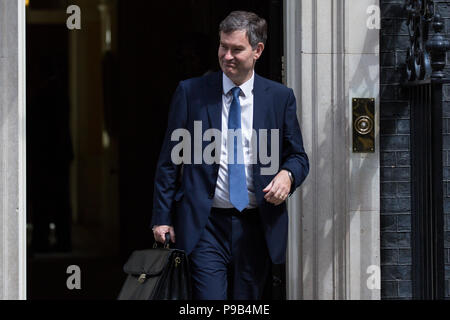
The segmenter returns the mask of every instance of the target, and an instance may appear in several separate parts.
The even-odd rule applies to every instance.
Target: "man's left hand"
[[[263,190],[266,194],[264,197],[267,201],[275,205],[278,205],[285,201],[289,194],[291,187],[291,180],[287,171],[285,170],[281,170],[267,186]]]

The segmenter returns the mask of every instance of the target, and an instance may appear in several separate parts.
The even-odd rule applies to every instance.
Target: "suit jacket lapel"
[[[267,115],[267,109],[269,106],[269,97],[267,93],[268,88],[264,83],[261,77],[255,73],[254,85],[253,92],[254,99],[253,104],[253,128],[258,135],[259,129],[263,129],[267,127],[265,123],[265,119]]]
[[[254,85],[253,92],[254,101],[253,102],[253,129],[255,130],[257,137],[257,150],[253,151],[259,153],[259,130],[268,128],[267,120],[270,103],[270,98],[268,94],[268,86],[264,82],[262,78],[255,73]],[[267,186],[263,184],[261,178],[260,165],[260,158],[258,154],[257,155],[256,164],[253,165],[253,170],[254,184],[257,202],[261,205],[264,203],[264,193],[261,191]]]
[[[210,87],[208,99],[208,105],[207,109],[210,128],[214,128],[220,130],[222,129],[221,125],[222,115],[222,95],[223,89],[222,76],[222,72],[217,72],[217,74],[212,77],[212,81],[209,83]]]

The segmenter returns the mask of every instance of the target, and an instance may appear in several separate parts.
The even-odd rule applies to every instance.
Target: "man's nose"
[[[231,50],[227,50],[225,54],[225,57],[223,57],[227,60],[231,60],[233,59],[233,55],[231,54]]]

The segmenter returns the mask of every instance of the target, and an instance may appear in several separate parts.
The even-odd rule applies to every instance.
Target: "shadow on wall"
[[[337,298],[341,295],[345,296],[346,292],[335,290],[344,290],[345,284],[340,288],[334,288],[334,282],[343,283],[334,276],[345,276],[345,270],[337,270],[341,265],[349,267],[348,260],[351,253],[352,279],[361,279],[358,291],[362,294],[368,291],[366,279],[370,276],[365,269],[358,270],[357,267],[365,268],[364,263],[368,260],[361,257],[375,256],[367,251],[368,245],[362,237],[366,238],[376,222],[370,218],[366,221],[362,215],[349,216],[351,212],[370,211],[376,210],[373,199],[365,207],[365,198],[353,200],[359,194],[371,196],[373,187],[378,187],[378,165],[379,148],[372,154],[352,154],[352,126],[351,98],[348,92],[356,92],[359,97],[374,97],[378,102],[379,98],[376,89],[379,85],[379,60],[377,56],[362,54],[358,61],[352,61],[356,55],[344,54],[344,48],[340,48],[340,52],[330,55],[331,63],[339,71],[338,75],[328,75],[342,77],[349,74],[349,66],[355,71],[350,79],[336,80],[332,78],[326,80],[334,87],[329,89],[333,91],[332,104],[322,108],[319,103],[321,91],[328,88],[321,88],[318,83],[312,85],[318,88],[317,92],[313,92],[312,101],[313,114],[312,135],[320,141],[317,147],[313,145],[310,160],[310,173],[307,179],[311,179],[311,185],[307,182],[302,191],[302,199],[315,199],[307,206],[315,211],[302,213],[302,236],[307,246],[303,245],[301,255],[302,260],[303,296],[313,299],[319,296],[324,297]],[[366,36],[362,47],[363,53],[374,52],[378,43],[370,41],[374,38]],[[334,185],[335,178],[338,181],[347,181],[346,185]],[[326,209],[326,203],[335,203],[328,213]],[[376,125],[375,142],[379,141],[379,131]],[[357,235],[350,234],[350,225],[354,231],[361,230]],[[321,126],[327,125],[334,128],[322,130]],[[348,81],[349,85],[348,91],[344,84]],[[330,136],[324,136],[324,132],[330,132]],[[337,233],[341,231],[345,231],[345,236]],[[321,67],[314,65],[312,72],[317,72],[314,68]],[[357,185],[359,189],[355,190],[350,188]],[[312,74],[311,78],[316,79],[317,74]],[[370,30],[367,32],[379,32],[379,30]],[[314,248],[321,250],[320,255]],[[317,52],[316,48],[312,48],[312,52]],[[324,244],[325,248],[321,248],[320,244]],[[326,185],[326,179],[331,181]],[[345,248],[351,248],[349,253]],[[324,259],[319,258],[323,253]],[[368,237],[373,239],[374,235]]]

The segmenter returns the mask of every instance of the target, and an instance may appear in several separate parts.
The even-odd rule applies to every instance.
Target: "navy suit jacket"
[[[175,247],[184,250],[188,255],[193,250],[208,220],[214,195],[219,168],[219,163],[207,164],[202,160],[202,164],[194,164],[194,121],[202,121],[202,135],[209,127],[221,130],[222,112],[222,71],[191,79],[180,82],[172,99],[168,120],[168,125],[157,165],[154,188],[153,213],[151,225],[172,225],[176,234]],[[291,192],[301,185],[309,171],[309,161],[303,147],[302,136],[296,114],[296,101],[292,90],[283,85],[264,78],[255,74],[254,82],[253,127],[257,133],[259,129],[268,129],[267,150],[271,150],[270,129],[279,129],[279,170],[272,175],[261,175],[260,169],[271,165],[261,163],[259,157],[253,167],[253,179],[257,202],[263,225],[266,242],[272,262],[276,264],[285,263],[288,228],[288,215],[285,201],[277,206],[265,201],[263,190],[281,169],[288,169],[295,176]],[[172,148],[180,142],[171,140],[172,131],[179,128],[187,129],[192,136],[192,157],[191,164],[175,165],[171,159]],[[202,141],[202,151],[212,141]]]

